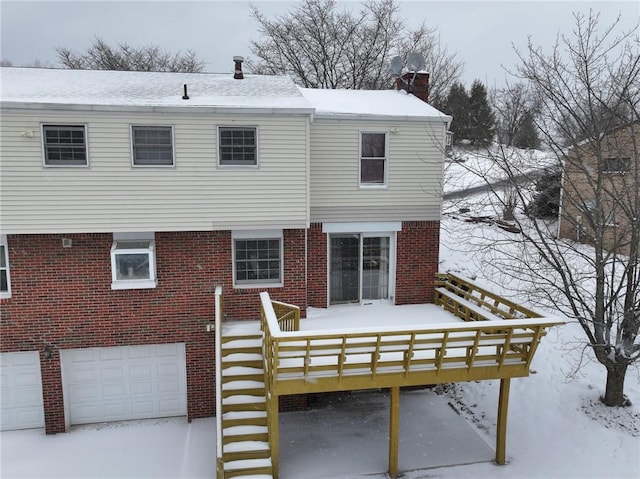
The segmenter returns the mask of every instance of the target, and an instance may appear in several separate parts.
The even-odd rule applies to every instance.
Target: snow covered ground
[[[577,324],[570,323],[553,329],[542,341],[532,365],[530,377],[511,380],[507,445],[508,466],[497,466],[490,462],[412,470],[405,473],[403,479],[476,478],[532,478],[619,479],[640,477],[640,371],[637,366],[629,369],[624,390],[634,405],[624,408],[607,408],[598,401],[605,387],[605,371],[581,345],[583,334]],[[67,434],[46,437],[41,430],[3,432],[0,436],[1,459],[0,474],[1,478],[215,478],[214,422],[212,418],[187,423],[182,419],[139,421],[80,427]],[[517,283],[500,281],[486,265],[486,246],[511,235],[490,224],[474,224],[461,221],[451,208],[442,221],[440,270],[459,273],[501,294],[518,298]],[[495,444],[498,393],[497,380],[440,386],[436,390],[402,393],[426,401],[443,400],[457,410],[488,445]],[[360,477],[383,479],[385,474],[372,474],[371,463],[381,461],[380,445],[371,438],[378,431],[365,419],[348,424],[348,430],[358,445],[339,461],[349,461],[342,474],[330,473],[325,479],[353,479]],[[284,466],[282,479],[301,479],[320,478],[327,462],[341,463],[335,458],[313,452],[326,446],[300,442],[296,445],[308,460],[308,473],[291,465],[288,477]],[[314,421],[303,413],[293,413],[287,427],[294,431],[307,431]],[[365,308],[371,321],[384,321],[384,308]],[[479,210],[488,207],[489,198],[476,197],[466,202]],[[417,411],[411,406],[401,414],[412,414]],[[310,321],[323,313],[312,311]]]

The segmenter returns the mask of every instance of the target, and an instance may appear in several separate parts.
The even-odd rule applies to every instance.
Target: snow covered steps
[[[225,335],[222,339],[222,435],[224,472],[224,478],[247,479],[272,479],[272,468],[265,395],[262,347],[262,334],[246,334],[233,336]]]

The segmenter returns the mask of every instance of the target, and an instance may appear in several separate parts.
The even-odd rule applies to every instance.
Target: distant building
[[[561,237],[587,243],[602,242],[605,249],[627,254],[631,251],[632,245],[637,251],[639,238],[639,176],[640,168],[638,156],[640,145],[640,121],[632,124],[619,127],[607,133],[596,147],[588,141],[569,152],[565,161],[563,180],[559,233]]]

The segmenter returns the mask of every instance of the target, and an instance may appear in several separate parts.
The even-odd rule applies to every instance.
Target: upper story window
[[[0,235],[0,298],[7,298],[11,296],[10,277],[9,269],[8,252],[7,239],[6,235]]]
[[[44,162],[46,166],[88,166],[87,144],[86,137],[86,127],[83,125],[43,125]]]
[[[232,236],[233,245],[233,264],[234,286],[238,287],[275,286],[283,286],[283,243],[282,230],[277,231],[247,232],[234,232]]]
[[[258,155],[257,154],[257,128],[253,127],[218,127],[219,149],[219,165],[230,166],[257,166]]]
[[[630,158],[605,158],[603,165],[603,172],[608,173],[621,173],[628,172],[630,168]]]
[[[381,186],[386,185],[387,155],[387,133],[361,132],[360,165],[360,184],[364,186]]]
[[[154,233],[124,234],[114,234],[114,239],[111,250],[112,278],[112,289],[133,289],[156,288],[155,248]]]
[[[132,152],[134,166],[174,166],[173,136],[173,130],[171,126],[132,126]]]

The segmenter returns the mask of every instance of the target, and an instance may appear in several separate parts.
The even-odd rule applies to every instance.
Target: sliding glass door
[[[329,267],[330,295],[330,304],[353,303],[370,300],[389,299],[390,277],[391,240],[390,236],[371,235],[353,233],[355,234],[330,234],[330,263]]]

